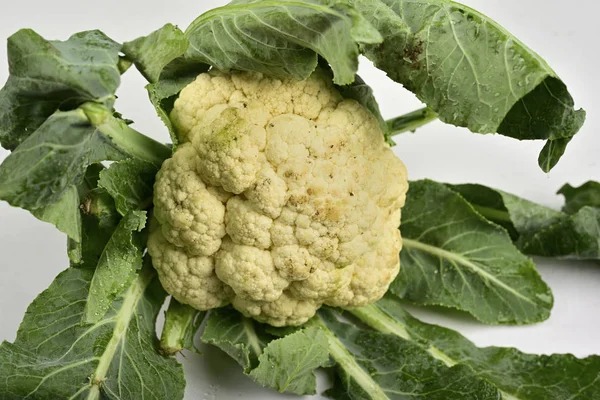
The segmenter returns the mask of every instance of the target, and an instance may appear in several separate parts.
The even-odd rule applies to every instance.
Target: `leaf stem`
[[[372,328],[382,333],[395,335],[405,340],[415,342],[407,330],[406,326],[388,314],[375,304],[371,304],[364,307],[346,310],[356,317],[361,321]],[[433,345],[429,345],[426,349],[429,354],[435,358],[445,363],[449,367],[458,363]]]
[[[365,307],[346,310],[370,327],[382,333],[395,335],[407,340],[415,342],[408,332],[405,325],[388,314],[375,303]],[[434,358],[444,363],[446,366],[451,367],[460,363],[445,353],[445,352],[430,344],[426,346],[421,342],[419,345],[426,348],[427,352]],[[519,399],[504,391],[499,389],[503,400],[519,400]],[[496,383],[489,381],[493,384]]]
[[[89,102],[80,106],[80,109],[85,113],[91,124],[95,126],[103,134],[109,137],[118,148],[133,157],[152,163],[153,165],[160,166],[164,160],[171,156],[171,150],[168,146],[158,142],[129,127],[125,121],[119,118],[114,117],[108,109],[100,104]]]
[[[488,220],[495,221],[507,222],[512,223],[512,220],[509,215],[508,211],[503,211],[488,207],[476,205],[477,204],[471,204],[476,211]]]
[[[418,128],[437,119],[438,115],[434,111],[427,107],[423,108],[404,115],[402,115],[386,121],[389,132],[388,136],[395,136],[409,131],[413,132]]]
[[[327,338],[329,343],[329,350],[332,357],[343,371],[355,380],[358,385],[369,395],[371,400],[389,400],[388,396],[372,378],[368,371],[366,371],[356,362],[354,357],[349,353],[345,346],[327,326],[328,325],[318,316],[308,321],[307,326],[312,326],[320,328]]]
[[[393,334],[407,340],[412,340],[408,332],[403,325],[399,324],[396,320],[391,317],[374,304],[369,305],[364,307],[351,309],[346,310],[359,319],[374,329],[383,333]]]
[[[100,357],[98,364],[91,378],[91,387],[86,400],[97,400],[101,398],[100,391],[114,357],[119,347],[123,345],[122,341],[124,340],[127,333],[129,325],[136,311],[139,300],[142,298],[147,287],[154,276],[154,270],[149,267],[145,267],[139,274],[132,284],[124,294],[122,305],[119,311],[115,316],[115,325],[109,341],[104,351]]]
[[[197,316],[200,312],[188,305],[182,304],[172,297],[165,315],[165,322],[160,340],[160,352],[164,355],[171,356],[176,354],[189,345],[193,345],[193,343],[187,343],[193,341],[195,321]]]

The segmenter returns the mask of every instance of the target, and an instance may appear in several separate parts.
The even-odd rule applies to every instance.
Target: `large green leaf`
[[[497,132],[503,135],[519,139],[548,139],[549,143],[540,157],[540,166],[547,171],[554,166],[564,151],[569,138],[576,134],[585,120],[585,111],[574,109],[574,103],[564,84],[542,58],[491,19],[468,7],[448,0],[356,0],[351,3],[378,29],[384,39],[381,44],[363,46],[364,54],[393,79],[402,84],[437,113],[442,121],[467,128],[474,132],[489,133]]]
[[[539,355],[527,354],[513,348],[490,347],[479,348],[459,333],[446,328],[421,322],[406,312],[395,297],[388,295],[374,305],[350,311],[366,324],[381,332],[392,334],[417,344],[433,356],[448,365],[464,365],[470,367],[476,375],[492,384],[500,390],[504,399],[519,400],[562,400],[566,399],[581,400],[600,398],[600,355],[579,359],[569,354]]]
[[[92,325],[82,325],[81,321],[93,271],[84,269],[70,268],[60,274],[46,291],[39,295],[29,307],[14,343],[3,342],[0,349],[0,398],[8,400],[33,399],[91,399],[136,400],[142,398],[165,400],[182,399],[185,383],[182,367],[173,359],[163,358],[157,351],[155,329],[156,318],[164,300],[165,293],[153,277],[153,270],[149,267],[144,270],[112,305],[109,312],[99,321]]]
[[[9,150],[13,150],[39,127],[54,111],[74,108],[87,101],[98,101],[111,108],[115,92],[120,83],[120,72],[118,66],[120,45],[99,31],[88,31],[75,34],[66,41],[47,41],[29,28],[19,31],[8,39],[9,80],[0,92],[0,144]]]
[[[31,210],[48,206],[55,203],[67,192],[82,182],[87,168],[90,164],[105,160],[118,160],[126,157],[125,153],[115,147],[95,126],[91,125],[85,113],[79,109],[71,111],[55,113],[49,118],[15,150],[6,158],[0,167],[0,199],[8,201],[11,205]]]
[[[410,400],[496,400],[500,399],[498,390],[490,384],[476,376],[468,366],[459,365],[450,367],[433,357],[425,350],[416,344],[393,335],[385,334],[364,329],[338,321],[334,314],[326,310],[320,310],[317,325],[322,326],[329,341],[330,352],[336,363],[337,378],[333,388],[327,391],[326,395],[335,399]]]
[[[135,232],[139,232],[146,226],[146,211],[130,211],[120,222],[112,234],[101,254],[90,285],[89,295],[85,306],[83,318],[84,323],[96,323],[102,319],[113,301],[135,278],[138,271],[142,266],[142,247]]]
[[[444,306],[467,311],[481,321],[489,324],[508,323],[524,324],[542,321],[548,318],[553,302],[551,291],[541,278],[532,261],[519,252],[504,229],[485,220],[459,195],[441,183],[426,180],[411,182],[402,216],[401,231],[403,238],[403,248],[401,252],[401,271],[389,289],[398,296],[419,304]]]
[[[279,77],[290,76],[303,80],[312,73],[317,65],[317,55],[322,56],[330,65],[334,73],[334,83],[342,85],[353,82],[358,65],[358,43],[379,43],[382,35],[345,1],[312,0],[308,1],[285,0],[281,1],[259,0],[236,0],[226,6],[208,11],[196,19],[185,32],[190,44],[186,57],[191,60],[209,64],[219,69],[231,69],[255,71]]]

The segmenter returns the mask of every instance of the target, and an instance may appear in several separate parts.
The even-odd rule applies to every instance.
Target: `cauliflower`
[[[399,271],[400,231],[400,213],[408,186],[405,167],[389,148],[375,118],[355,100],[344,100],[323,72],[317,71],[307,80],[280,80],[249,72],[222,72],[214,70],[202,74],[181,92],[171,115],[182,141],[172,157],[163,164],[155,185],[155,219],[147,247],[164,288],[179,301],[204,310],[230,304],[245,315],[275,326],[302,324],[312,317],[320,306],[357,307],[366,305],[381,298]]]

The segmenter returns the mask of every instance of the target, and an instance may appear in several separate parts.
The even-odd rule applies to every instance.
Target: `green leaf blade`
[[[170,62],[184,54],[187,49],[189,44],[183,32],[175,26],[171,24],[166,24],[160,29],[145,37],[141,37],[130,42],[125,42],[122,49],[123,53],[132,60],[138,69],[150,83],[156,83],[159,79],[160,75],[163,70]]]
[[[65,192],[56,202],[44,207],[35,209],[31,211],[34,216],[40,220],[55,225],[58,230],[66,234],[69,239],[77,242],[81,242],[81,237],[82,223],[80,209],[80,201],[77,186],[70,186]]]
[[[299,395],[316,394],[316,378],[314,370],[329,363],[328,341],[325,335],[320,329],[313,327],[287,335],[283,338],[271,341],[265,348],[263,352],[259,357],[259,365],[248,374],[258,383],[266,387],[274,388],[280,392],[294,393]]]
[[[568,354],[540,355],[527,354],[513,348],[490,347],[479,348],[459,333],[444,327],[423,323],[406,312],[395,297],[388,295],[374,305],[351,312],[378,331],[396,334],[397,331],[405,332],[405,337],[417,344],[439,359],[450,365],[461,364],[469,367],[480,377],[491,383],[502,391],[504,398],[536,400],[561,400],[567,398],[578,400],[594,398],[600,395],[600,382],[596,382],[600,365],[600,356],[592,356],[580,359]]]
[[[565,214],[503,191],[476,184],[459,184],[457,185],[446,185],[451,189],[462,196],[484,217],[506,228],[517,243],[521,242],[537,232],[544,229],[565,218]]]
[[[261,72],[272,76],[285,77],[290,76],[300,79],[306,79],[317,66],[317,54],[326,59],[334,72],[334,83],[342,85],[352,83],[358,66],[358,43],[375,43],[380,41],[381,37],[375,28],[345,2],[335,2],[317,1],[303,2],[291,0],[281,1],[267,1],[245,0],[233,2],[226,6],[212,10],[202,15],[192,23],[185,33],[191,45],[185,57],[211,65],[219,69],[234,69]]]
[[[600,208],[585,206],[576,213],[534,234],[521,244],[523,251],[529,254],[542,256],[553,257],[564,259],[589,260],[596,260],[600,259]]]
[[[480,213],[489,220],[499,224],[508,229],[514,242],[521,251],[530,255],[580,260],[585,259],[600,259],[600,246],[598,242],[600,235],[600,209],[595,207],[595,197],[597,186],[592,183],[582,186],[582,191],[573,191],[567,186],[563,187],[568,199],[572,199],[572,203],[567,203],[567,210],[572,211],[577,210],[572,214],[557,211],[511,194],[498,190],[475,184],[447,185],[451,189],[462,195]],[[581,194],[581,198],[576,198],[577,194]]]
[[[138,159],[128,159],[113,164],[107,169],[101,172],[98,185],[103,188],[114,198],[117,210],[123,216],[134,210],[146,208],[152,201],[153,187],[155,176],[158,171],[157,166]]]
[[[164,358],[157,353],[154,325],[165,295],[149,268],[140,274],[131,285],[111,306],[109,313],[95,325],[81,325],[81,316],[83,312],[93,271],[84,269],[70,268],[60,274],[46,291],[39,295],[29,307],[21,325],[14,344],[4,342],[0,347],[0,375],[8,378],[0,380],[0,397],[5,398],[69,398],[81,398],[94,393],[101,398],[131,400],[144,396],[151,396],[158,399],[182,399],[185,384],[182,368],[175,360]]]
[[[474,375],[467,366],[457,366],[449,367],[440,361],[435,359],[423,349],[411,342],[392,335],[361,329],[354,326],[339,322],[332,312],[322,310],[319,314],[330,342],[330,351],[335,361],[339,379],[325,394],[335,399],[371,399],[376,400],[399,399],[446,400],[483,399],[496,400],[500,398],[498,390],[488,383]]]
[[[73,185],[77,186],[82,182],[87,168],[90,164],[105,160],[117,160],[127,157],[124,153],[110,144],[106,139],[89,121],[81,109],[65,112],[57,112],[45,121],[42,125],[5,159],[0,168],[0,199],[8,201],[11,205],[31,210],[48,206],[57,202]]]
[[[491,324],[524,324],[542,321],[548,318],[553,302],[552,294],[547,285],[543,282],[532,261],[519,252],[503,229],[485,220],[460,196],[441,184],[426,180],[411,183],[403,213],[401,227],[403,246],[401,253],[401,272],[389,288],[393,293],[412,302],[425,305],[439,305],[467,311],[480,321]]]
[[[402,84],[437,113],[442,121],[481,133],[497,133],[519,139],[540,139],[559,140],[550,148],[545,149],[540,158],[540,166],[545,170],[551,169],[562,155],[569,139],[579,131],[585,119],[585,111],[574,109],[574,102],[565,85],[540,56],[531,50],[491,19],[468,7],[447,0],[380,0],[377,8],[372,0],[356,1],[358,9],[382,34],[384,41],[379,45],[363,46],[363,53],[395,81]]]
[[[262,330],[260,325],[254,321],[245,317],[233,309],[229,307],[212,310],[209,315],[202,337],[204,343],[215,345],[226,353],[241,365],[245,372],[248,373],[258,365],[258,360],[264,348],[271,339],[271,336],[267,334]]]
[[[557,192],[565,197],[565,205],[562,210],[570,215],[575,213],[585,206],[600,208],[600,182],[589,181],[578,187],[574,187],[568,184],[565,185]]]
[[[0,144],[9,150],[13,150],[40,126],[49,117],[57,110],[74,108],[87,101],[101,101],[108,106],[112,106],[113,96],[120,83],[120,72],[118,68],[120,45],[99,31],[91,31],[76,33],[64,42],[46,40],[32,30],[25,29],[19,31],[9,38],[8,45],[9,70],[10,74],[8,81],[0,93]]]
[[[83,323],[88,324],[96,323],[102,319],[116,296],[129,286],[142,266],[142,249],[136,242],[135,232],[139,232],[146,226],[146,211],[132,211],[123,218],[112,234],[103,250],[90,285],[90,289],[84,312]]]

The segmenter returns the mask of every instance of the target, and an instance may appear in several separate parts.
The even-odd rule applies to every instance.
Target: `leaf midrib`
[[[421,344],[410,335],[408,326],[395,318],[377,305],[374,304],[349,311],[363,321],[369,321],[368,325],[375,324],[373,327],[381,333],[392,334],[406,340],[417,344],[422,347]],[[451,367],[458,364],[471,366],[467,364],[462,364],[460,361],[456,360],[434,345],[430,344],[426,351],[434,358],[444,363],[446,366]],[[497,384],[489,380],[484,377],[480,376],[479,372],[472,368],[476,375],[489,382],[497,388],[502,397],[502,400],[523,400],[507,392],[498,387]],[[399,334],[405,332],[406,336]]]
[[[262,353],[262,349],[253,324],[251,320],[247,318],[242,319],[243,324],[243,328],[249,343],[250,347],[255,353],[258,358]]]
[[[143,296],[146,288],[151,280],[152,275],[143,270],[123,296],[122,306],[114,317],[116,321],[111,338],[99,359],[98,365],[92,375],[90,392],[88,393],[87,400],[96,400],[100,398],[100,388],[106,378],[106,376],[117,350],[126,336],[129,325],[139,302]]]
[[[499,279],[470,260],[459,254],[415,240],[403,238],[403,243],[404,247],[423,251],[439,258],[448,260],[454,262],[470,269],[477,274],[492,282],[507,292],[524,301],[533,305],[537,304],[533,300],[520,293]]]

